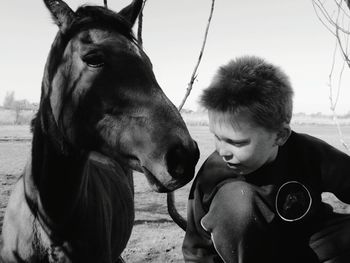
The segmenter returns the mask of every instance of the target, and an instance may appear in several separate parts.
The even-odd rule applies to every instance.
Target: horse
[[[46,62],[42,83],[39,109],[31,124],[33,136],[31,153],[23,173],[15,185],[6,208],[2,233],[3,244],[0,257],[3,262],[97,262],[101,263],[122,262],[121,254],[126,246],[132,230],[134,218],[133,187],[132,170],[144,173],[153,190],[160,192],[169,192],[183,186],[193,178],[195,166],[199,157],[199,151],[196,143],[191,137],[178,111],[162,91],[155,78],[151,62],[133,35],[132,28],[142,6],[142,0],[135,0],[117,13],[104,7],[86,5],[80,7],[74,12],[63,0],[43,0],[59,28]]]

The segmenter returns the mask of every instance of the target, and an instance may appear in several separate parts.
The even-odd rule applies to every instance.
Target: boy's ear
[[[285,143],[288,139],[291,133],[291,129],[289,124],[287,123],[285,123],[281,129],[277,132],[277,135],[275,143],[277,146],[281,146],[285,144]]]

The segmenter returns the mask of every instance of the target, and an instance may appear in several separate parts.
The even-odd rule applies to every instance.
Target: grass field
[[[136,213],[135,224],[131,238],[123,255],[126,262],[138,263],[145,262],[182,262],[181,245],[184,236],[184,232],[174,224],[167,213],[166,200],[166,195],[162,194],[158,194],[151,191],[144,176],[139,173],[134,173],[135,189],[135,203]],[[31,136],[28,126],[0,126],[0,224],[1,226],[4,211],[12,186],[18,176],[21,172],[31,148],[30,142]],[[324,140],[343,151],[345,150],[340,141],[335,127],[328,125],[320,125],[294,124],[293,128],[295,131],[308,133]],[[208,127],[204,125],[189,125],[189,129],[192,136],[198,143],[201,153],[201,157],[196,169],[198,169],[205,159],[214,149],[212,136],[208,131]],[[177,207],[184,216],[186,215],[186,206],[190,183],[176,192]],[[345,142],[350,144],[350,126],[344,126],[342,130]],[[341,203],[337,203],[340,210],[347,211],[348,207]]]

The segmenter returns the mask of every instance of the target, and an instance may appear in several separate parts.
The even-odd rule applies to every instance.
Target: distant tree
[[[3,106],[6,109],[13,109],[15,100],[15,93],[14,91],[8,92],[10,91],[7,91],[4,99]]]
[[[21,120],[20,119],[22,110],[30,110],[32,109],[32,105],[28,100],[24,99],[22,100],[15,100],[12,108],[15,112],[15,124],[21,124]]]
[[[347,112],[347,113],[341,116],[339,116],[339,118],[346,119],[350,118],[350,111]]]
[[[31,110],[33,107],[32,103],[31,103],[26,99],[22,99],[24,100],[15,100],[15,104],[17,104],[18,104],[21,109],[24,110]],[[15,105],[16,108],[17,105]]]
[[[27,99],[20,100],[16,100],[15,97],[15,93],[16,92],[12,91],[11,92],[7,92],[3,103],[3,107],[6,109],[11,110],[15,112],[15,124],[21,124],[23,121],[23,117],[21,121],[21,112],[26,110],[35,111],[38,109],[38,104],[34,103],[30,103]]]
[[[17,100],[14,104],[15,116],[15,124],[20,124],[20,115],[22,108],[21,108],[22,106],[20,102],[18,101]]]

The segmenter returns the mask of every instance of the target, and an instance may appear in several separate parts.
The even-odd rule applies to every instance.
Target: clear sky
[[[204,56],[198,71],[198,78],[193,87],[193,91],[184,108],[197,109],[197,102],[202,90],[209,84],[217,68],[231,59],[243,55],[255,55],[260,56],[284,69],[290,77],[295,91],[294,112],[319,113],[330,114],[328,78],[331,67],[335,39],[323,26],[315,15],[311,0],[280,1],[276,0],[253,1],[237,0],[216,0],[215,8]],[[198,56],[212,0],[148,0],[144,14],[143,38],[145,51],[152,61],[157,79],[166,94],[177,105],[181,102]],[[45,62],[50,46],[58,29],[52,22],[50,16],[42,1],[38,0],[25,1],[21,0],[12,0],[2,3],[0,11],[0,31],[1,35],[0,48],[0,104],[2,104],[7,91],[15,91],[16,99],[27,99],[32,102],[39,102],[41,80]],[[348,67],[344,72],[340,98],[337,108],[339,114],[350,112],[350,72]],[[108,0],[109,7],[117,12],[131,1],[126,0]],[[102,5],[103,1],[66,0],[73,10],[85,3]]]

